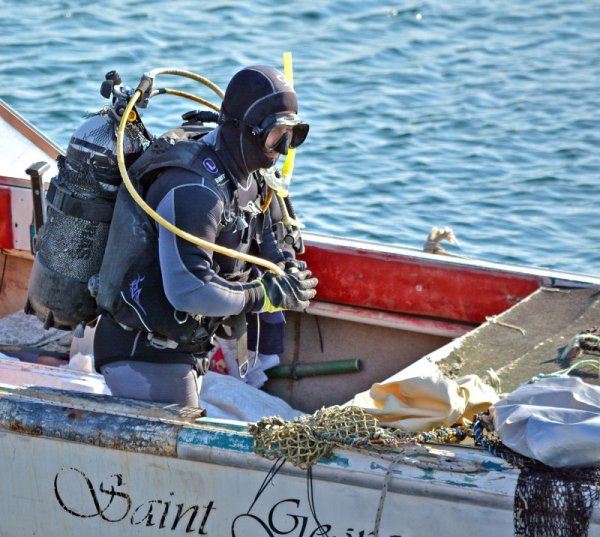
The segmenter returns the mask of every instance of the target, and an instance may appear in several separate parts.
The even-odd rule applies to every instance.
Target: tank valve
[[[105,76],[105,80],[101,84],[100,92],[103,97],[110,100],[114,87],[121,85],[122,80],[118,72],[114,70],[110,70]]]

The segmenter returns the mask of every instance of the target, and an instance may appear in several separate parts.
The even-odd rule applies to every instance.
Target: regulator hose
[[[220,88],[202,76],[184,70],[163,68],[165,69],[156,69],[145,74],[133,95],[129,100],[122,115],[117,132],[117,160],[122,179],[129,193],[144,212],[161,225],[176,235],[202,248],[209,250],[265,268],[281,276],[285,272],[275,264],[267,260],[220,246],[190,234],[182,230],[166,220],[153,210],[138,193],[131,181],[126,168],[124,154],[124,136],[126,124],[135,105],[142,96],[146,95],[145,107],[152,93],[152,88],[154,77],[161,74],[169,74],[186,77],[197,81],[207,86],[222,98],[224,94]],[[196,97],[189,94],[175,90],[163,92],[188,97]],[[208,106],[218,111],[220,109],[208,102]],[[204,100],[198,101],[199,97],[193,99],[205,104]]]
[[[155,95],[166,94],[180,96],[196,102],[201,104],[219,113],[220,108],[216,105],[201,97],[179,90],[167,88],[162,88],[152,92],[150,97],[154,97]]]

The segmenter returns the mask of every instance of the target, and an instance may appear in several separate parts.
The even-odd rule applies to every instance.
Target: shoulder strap
[[[202,141],[186,140],[178,141],[170,138],[162,137],[154,140],[141,157],[136,160],[129,169],[130,176],[136,187],[141,193],[145,193],[162,170],[169,168],[178,168],[186,170],[211,181],[217,186],[218,192],[225,207],[223,221],[219,224],[220,230],[224,228],[229,220],[229,216],[237,211],[237,202],[230,190],[228,178],[212,147]]]

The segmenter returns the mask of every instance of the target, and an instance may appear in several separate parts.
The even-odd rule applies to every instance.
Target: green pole
[[[338,360],[309,363],[282,364],[266,371],[267,376],[271,379],[282,378],[292,378],[296,380],[301,378],[313,376],[343,374],[357,372],[363,368],[360,359],[347,359],[345,360]]]

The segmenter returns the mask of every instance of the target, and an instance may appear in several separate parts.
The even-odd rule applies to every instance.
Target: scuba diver
[[[237,339],[244,331],[246,314],[304,310],[315,295],[318,282],[304,264],[280,248],[266,203],[268,188],[259,170],[273,168],[279,156],[304,143],[310,126],[299,119],[296,93],[281,72],[266,66],[251,66],[243,69],[234,75],[225,91],[217,128],[197,140],[172,141],[165,137],[157,138],[129,168],[129,174],[143,198],[158,214],[182,230],[210,242],[244,253],[256,247],[263,257],[279,265],[285,272],[280,276],[268,270],[261,274],[244,261],[202,248],[184,240],[153,221],[143,212],[123,186],[119,189],[105,253],[100,271],[97,302],[102,312],[95,329],[94,354],[96,367],[103,375],[113,395],[152,401],[198,406],[201,378],[208,366],[208,355],[215,332],[227,324]]]

